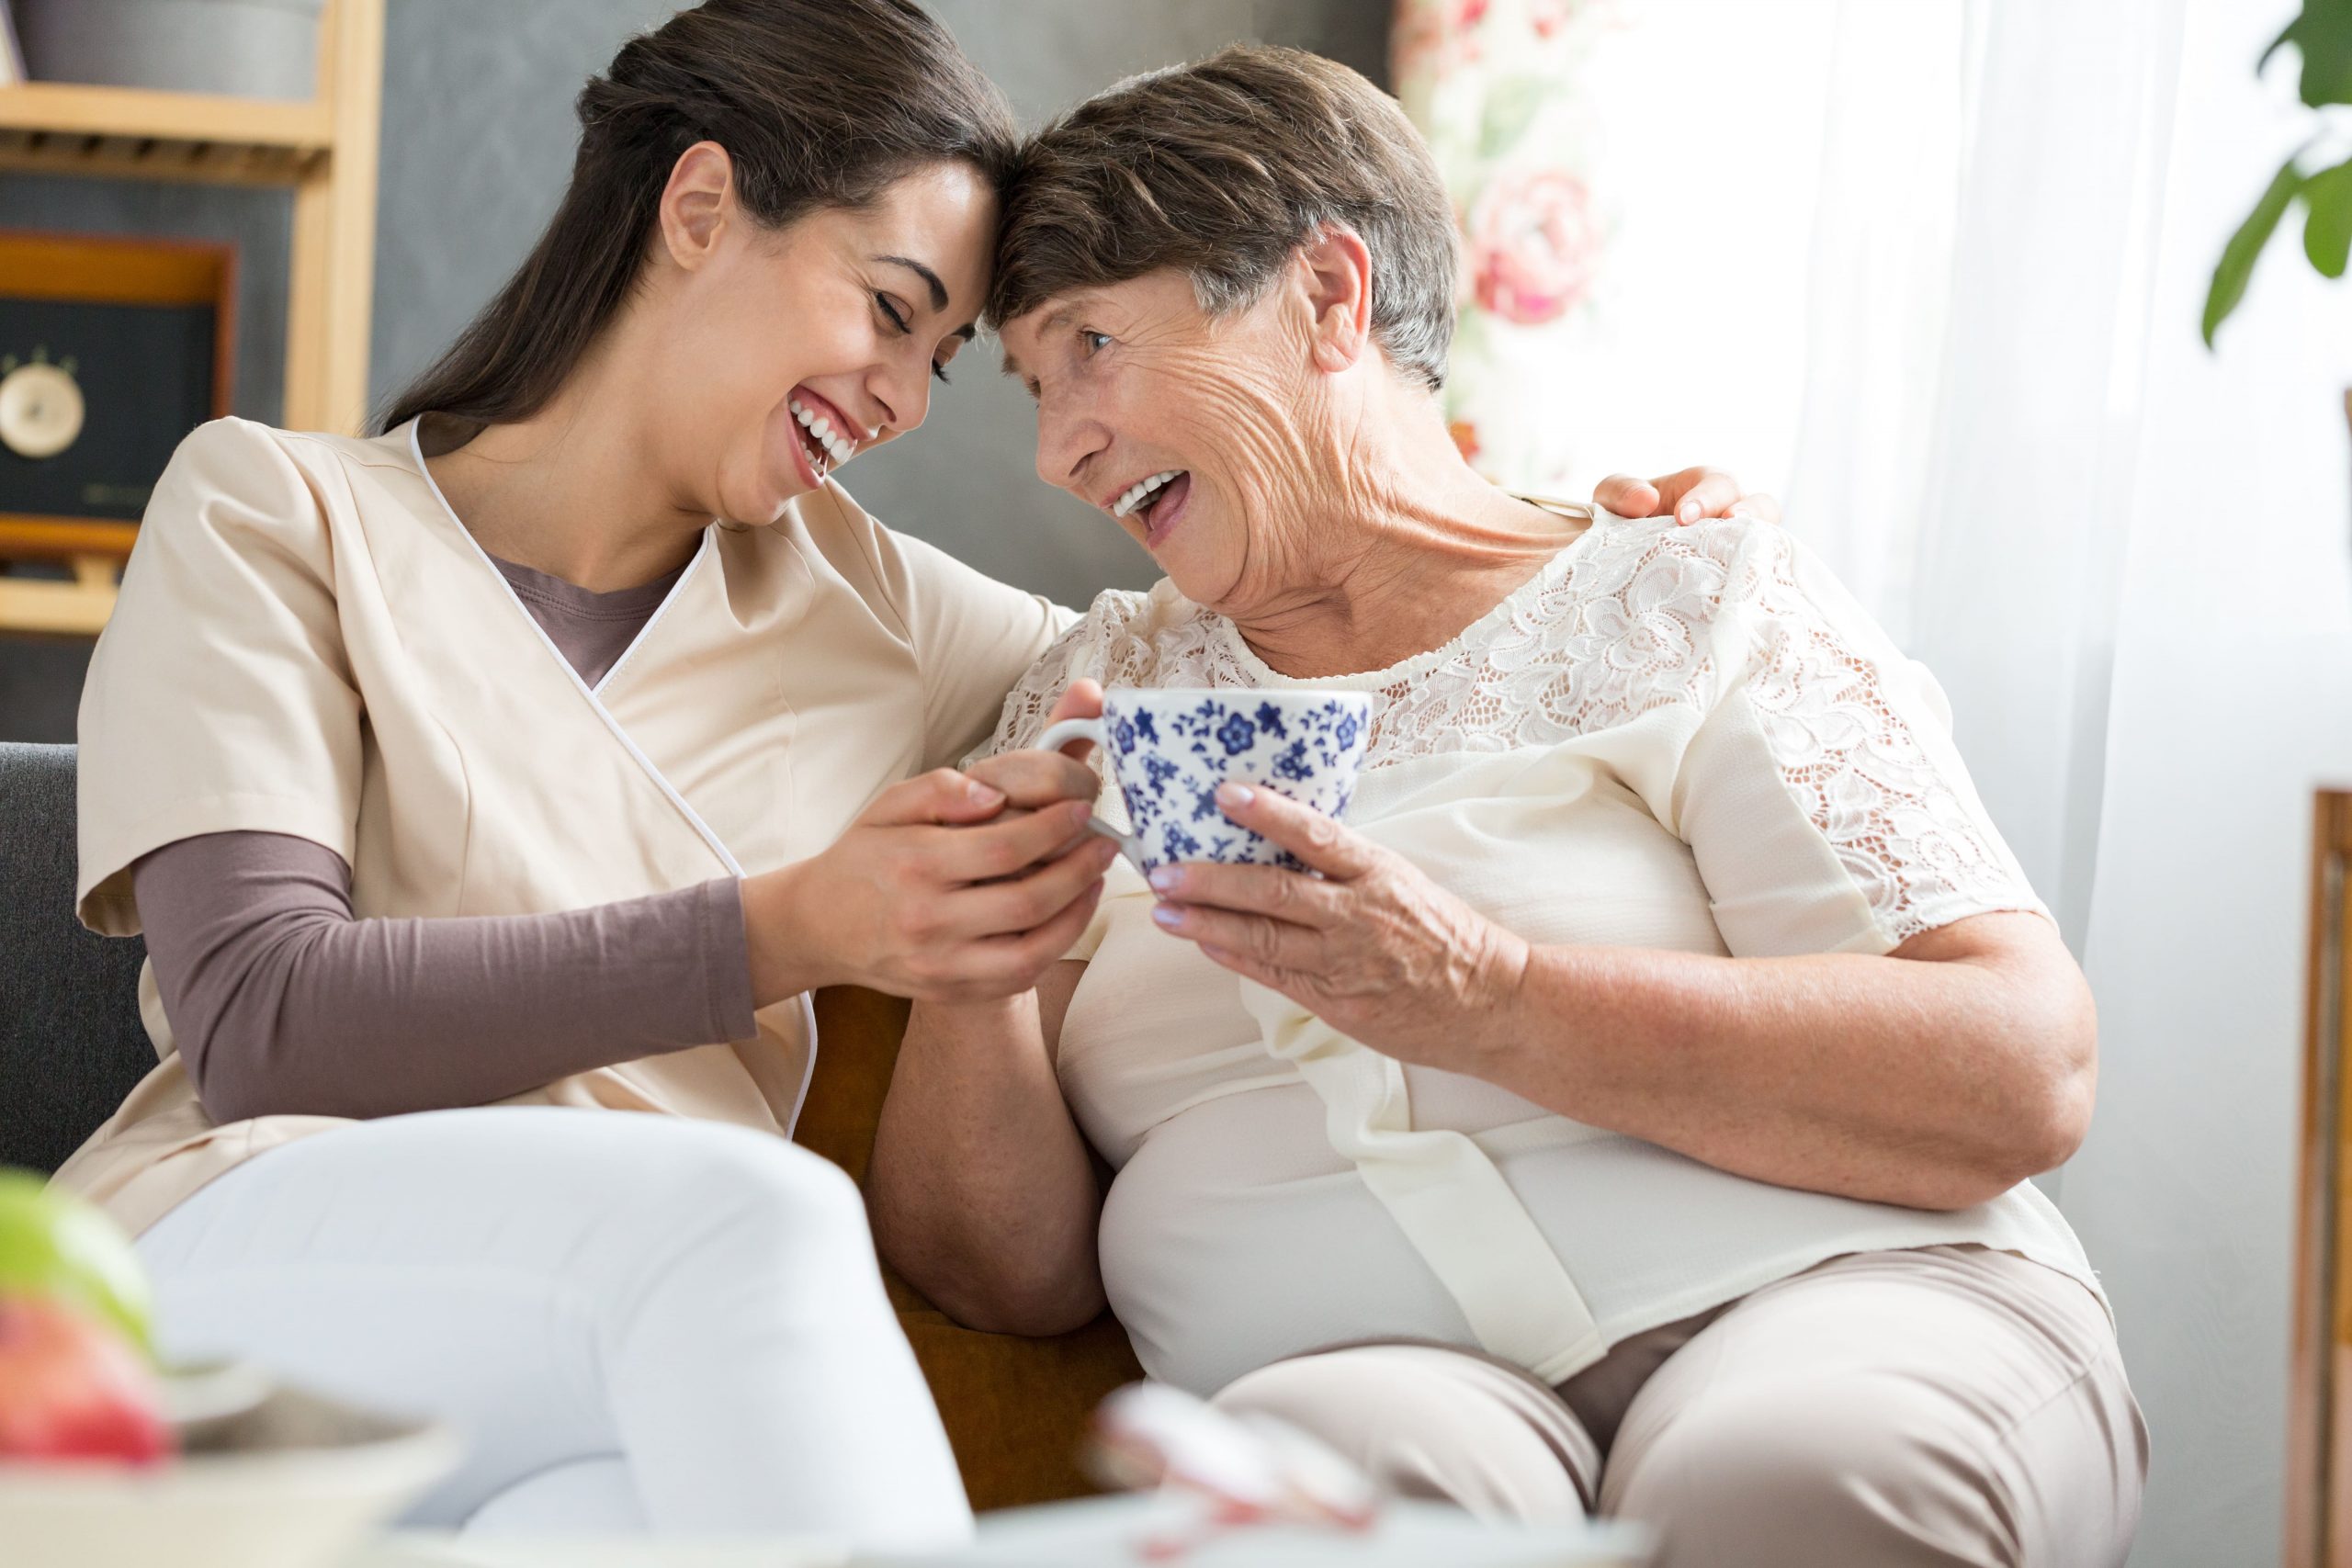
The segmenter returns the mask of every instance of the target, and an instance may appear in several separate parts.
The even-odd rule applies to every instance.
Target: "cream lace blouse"
[[[1286,679],[1256,659],[1230,624],[1172,590],[1104,593],[1012,692],[992,750],[1026,744],[1069,679],[1142,686],[1339,687],[1374,694],[1375,727],[1350,822],[1528,940],[1747,955],[1889,951],[1909,936],[1984,911],[2041,909],[1967,781],[1939,693],[1785,531],[1734,520],[1685,528],[1600,513],[1532,579],[1446,645],[1385,671],[1311,682]],[[1149,892],[1122,862],[1075,956],[1091,960],[1059,1040],[1059,1081],[1088,1136],[1118,1171],[1101,1222],[1102,1265],[1111,1299],[1153,1375],[1204,1393],[1272,1359],[1348,1339],[1411,1336],[1484,1347],[1556,1382],[1598,1359],[1611,1344],[1847,1252],[1972,1241],[2017,1252],[2098,1287],[2079,1246],[2052,1204],[2030,1184],[1962,1213],[1932,1213],[1773,1187],[1552,1113],[1491,1084],[1381,1058],[1277,995],[1235,977],[1151,923]]]

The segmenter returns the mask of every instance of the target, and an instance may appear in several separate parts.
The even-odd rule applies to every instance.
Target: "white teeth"
[[[788,400],[788,407],[798,423],[808,432],[813,441],[831,460],[831,465],[820,465],[821,477],[823,468],[847,462],[856,452],[858,444],[844,434],[835,432],[828,417],[814,413],[796,398]]]
[[[1112,508],[1114,516],[1124,518],[1132,513],[1144,500],[1185,470],[1169,470],[1152,476],[1138,482],[1120,496]]]

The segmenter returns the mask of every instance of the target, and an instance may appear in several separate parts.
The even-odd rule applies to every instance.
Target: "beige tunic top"
[[[573,672],[445,502],[424,465],[413,423],[373,441],[293,434],[228,419],[193,432],[156,488],[115,615],[95,654],[81,708],[79,913],[94,931],[121,936],[140,931],[127,868],[148,851],[193,835],[257,829],[312,839],[351,864],[355,909],[363,918],[524,914],[578,908],[769,869],[823,851],[882,787],[961,756],[986,730],[1006,689],[1068,620],[1066,614],[883,528],[830,483],[765,526],[712,524],[662,608],[593,690]],[[340,1124],[334,1118],[275,1116],[215,1127],[188,1086],[152,980],[142,974],[141,1006],[160,1065],[56,1177],[141,1230],[212,1178],[265,1148]],[[712,1119],[788,1135],[813,1062],[814,1029],[805,998],[762,1010],[758,1035],[582,1074],[507,1101],[652,1111]]]
[[[1968,781],[1934,680],[1898,651],[1789,532],[1733,520],[1689,527],[1600,515],[1526,584],[1445,645],[1384,671],[1302,682],[1269,669],[1223,618],[1162,584],[1148,594],[1108,592],[1014,690],[995,745],[1026,745],[1069,679],[1142,686],[1360,690],[1373,696],[1374,726],[1349,824],[1529,941],[1741,955],[1888,953],[1911,935],[1981,913],[2041,908]],[[1844,1253],[1969,1242],[2017,1252],[2098,1287],[2067,1224],[2031,1183],[1965,1212],[1928,1213],[1772,1186],[1556,1113],[1468,1075],[1401,1065],[1342,1035],[1294,1002],[1230,974],[1153,924],[1149,889],[1121,862],[1074,956],[1091,960],[1066,1013],[1057,1061],[1061,1086],[1091,1142],[1118,1170],[1101,1217],[1101,1264],[1109,1298],[1151,1374],[1204,1393],[1258,1366],[1337,1342],[1405,1337],[1480,1347],[1557,1382],[1623,1341]]]

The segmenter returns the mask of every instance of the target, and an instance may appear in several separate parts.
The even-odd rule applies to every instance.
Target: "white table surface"
[[[445,1536],[398,1533],[356,1557],[347,1568],[1112,1568],[1148,1561],[1133,1550],[1137,1540],[1171,1526],[1163,1506],[1146,1497],[1109,1497],[984,1516],[977,1545],[958,1552],[918,1557],[854,1555],[837,1546],[788,1540],[707,1542],[573,1539],[459,1540]],[[1358,1535],[1292,1529],[1212,1533],[1181,1557],[1159,1561],[1189,1568],[1637,1568],[1645,1559],[1643,1531],[1612,1524],[1548,1528],[1482,1526],[1455,1510],[1425,1504],[1393,1504],[1373,1530]]]

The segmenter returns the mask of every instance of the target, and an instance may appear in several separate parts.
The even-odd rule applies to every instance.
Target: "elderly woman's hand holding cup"
[[[1482,1021],[1499,1016],[1527,968],[1529,943],[1442,888],[1407,860],[1335,820],[1270,790],[1229,783],[1216,790],[1216,803],[1227,819],[1303,863],[1304,872],[1272,865],[1195,863],[1164,865],[1147,876],[1159,901],[1152,916],[1164,931],[1193,942],[1217,964],[1289,998],[1351,1039],[1405,1062],[1464,1071],[1479,1048]]]
[[[1102,696],[1086,681],[1066,692],[1037,747],[1046,750],[1082,741],[1104,746],[1132,829],[1095,818],[1088,826],[1116,843],[1159,898],[1153,919],[1226,968],[1282,993],[1355,1040],[1410,1062],[1453,1066],[1476,1037],[1473,1024],[1508,994],[1526,964],[1526,942],[1480,915],[1404,860],[1343,825],[1369,736],[1371,702],[1363,693],[1333,690],[1116,689]]]

